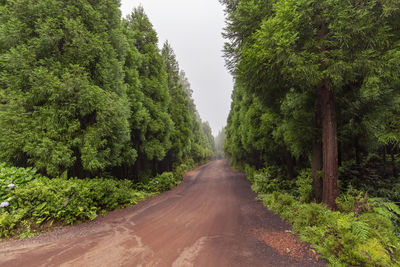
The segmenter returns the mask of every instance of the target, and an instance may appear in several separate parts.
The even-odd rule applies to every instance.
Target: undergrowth
[[[37,174],[35,170],[30,168],[24,168],[6,167],[4,164],[0,165],[0,239],[15,237],[24,238],[34,236],[55,224],[59,225],[72,224],[95,219],[99,214],[105,216],[106,212],[118,208],[136,204],[157,193],[171,189],[182,181],[184,173],[194,167],[194,162],[189,161],[185,164],[179,165],[174,172],[165,172],[144,183],[135,183],[130,180],[120,180],[109,178],[79,179],[75,178],[68,179],[62,178],[55,178],[51,179]]]
[[[259,199],[263,201],[264,205],[279,215],[293,226],[293,230],[299,234],[301,240],[309,243],[320,255],[328,260],[332,266],[400,266],[400,237],[399,233],[400,219],[400,208],[395,203],[379,198],[370,198],[367,193],[350,188],[337,199],[338,211],[331,211],[325,205],[311,202],[311,180],[308,170],[301,172],[296,181],[280,181],[285,179],[276,168],[266,168],[259,171],[252,170],[249,166],[245,168],[250,180],[253,184],[252,189],[259,194]]]

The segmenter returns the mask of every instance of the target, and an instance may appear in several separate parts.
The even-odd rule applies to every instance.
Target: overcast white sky
[[[221,35],[222,30],[224,26],[224,17],[222,5],[216,0],[121,0],[121,9],[124,17],[140,4],[144,7],[145,11],[158,34],[160,46],[168,39],[174,50],[181,68],[185,71],[192,87],[194,100],[202,119],[208,121],[215,136],[224,125],[225,126],[230,107],[231,97],[231,92],[233,87],[232,78],[224,66],[224,60],[222,56],[222,52],[224,41]]]

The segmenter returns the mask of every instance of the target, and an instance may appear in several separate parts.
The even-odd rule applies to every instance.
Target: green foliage
[[[4,212],[0,213],[0,237],[5,237],[9,236],[13,234],[13,230],[17,224],[21,217],[16,214],[10,214],[8,211]]]
[[[274,193],[260,196],[265,206],[280,215],[287,221],[293,225],[293,229],[298,232],[302,240],[310,243],[323,257],[328,259],[333,266],[346,266],[350,265],[363,266],[394,266],[400,263],[400,238],[394,233],[394,226],[387,214],[382,216],[381,211],[375,209],[373,203],[368,203],[368,210],[356,216],[354,212],[336,212],[328,210],[324,205],[313,203],[308,204],[300,202],[292,196],[285,193],[274,192]],[[394,205],[398,208],[394,203],[386,204],[390,206]]]
[[[254,191],[261,194],[265,205],[289,221],[304,240],[309,242],[335,266],[399,266],[398,210],[398,205],[385,200],[399,201],[399,143],[400,137],[399,110],[400,96],[399,92],[400,55],[399,50],[400,2],[381,0],[372,1],[292,0],[237,0],[220,0],[226,7],[227,23],[224,34],[227,41],[224,50],[228,68],[234,76],[235,84],[226,129],[225,153],[235,167],[244,167]],[[312,198],[319,199],[318,193],[323,190],[324,198],[333,209],[335,203],[326,199],[336,199],[336,168],[340,165],[339,183],[342,194],[337,200],[338,211],[331,211],[321,204],[308,203]],[[313,174],[323,173],[322,190],[316,176],[312,182],[310,167]],[[335,129],[328,135],[327,125]],[[297,177],[294,183],[286,177]],[[338,145],[328,140],[338,140]],[[328,116],[329,107],[332,114]],[[328,155],[333,151],[331,159]]]
[[[284,179],[283,172],[280,168],[274,166],[270,166],[256,172],[253,177],[254,181],[252,188],[256,193],[261,194],[271,193],[277,191],[291,192],[294,190],[295,182],[294,180],[288,180]]]
[[[33,180],[41,177],[37,174],[35,169],[31,168],[25,168],[7,167],[3,162],[0,166],[0,202],[4,201],[11,196],[13,191],[18,187],[22,187]],[[8,188],[12,184],[15,186],[12,188]]]
[[[138,201],[145,198],[146,194],[133,190],[133,183],[128,180],[122,181],[107,179],[73,179],[67,180],[59,178],[54,179],[42,178],[30,183],[26,186],[15,190],[12,201],[14,203],[11,207],[17,209],[25,209],[24,218],[30,218],[39,223],[53,219],[70,224],[90,219],[93,220],[101,210],[112,210],[121,205],[134,204]]]
[[[369,207],[368,203],[369,199],[367,194],[361,191],[354,189],[349,189],[346,193],[342,194],[338,197],[336,201],[338,209],[339,210],[345,212],[352,212],[356,214],[357,215],[361,214],[363,212],[368,211],[370,207]]]
[[[31,168],[13,168],[0,163],[0,238],[17,234],[21,237],[30,237],[35,231],[46,223],[56,222],[70,224],[93,219],[98,215],[121,206],[134,204],[157,192],[168,190],[182,181],[184,173],[198,163],[211,158],[215,149],[210,126],[201,120],[193,101],[189,82],[180,68],[170,45],[166,44],[162,52],[158,47],[158,37],[142,7],[135,8],[130,16],[122,20],[118,1],[110,0],[91,1],[87,0],[73,1],[41,0],[36,1],[19,0],[15,1],[1,1],[0,8],[0,161],[10,165]],[[148,181],[135,185],[134,180]],[[52,179],[37,174],[36,169],[40,174],[56,178]]]
[[[176,186],[178,181],[175,178],[173,173],[171,172],[165,172],[151,179],[148,184],[154,191],[165,191],[169,190],[175,186]]]
[[[51,176],[56,176],[68,171],[70,175],[93,175],[108,168],[133,163],[136,157],[136,152],[129,144],[129,127],[128,120],[130,113],[125,93],[121,60],[124,51],[116,40],[120,37],[120,16],[119,5],[116,1],[103,0],[92,4],[87,1],[70,2],[41,0],[34,2],[22,0],[20,1],[9,1],[1,8],[0,47],[0,98],[0,160],[16,165],[30,165]]]
[[[297,177],[296,182],[297,190],[300,197],[300,201],[304,202],[308,202],[311,201],[312,197],[312,179],[310,176],[310,171],[311,170],[307,169],[301,172]]]
[[[398,237],[399,235],[400,237],[400,208],[397,204],[392,202],[388,202],[381,198],[372,198],[367,200],[370,208],[375,212],[390,220],[396,228],[394,230]]]
[[[400,207],[392,202],[388,202],[381,198],[369,198],[367,194],[355,189],[351,189],[338,197],[337,202],[338,211],[330,211],[324,204],[309,203],[312,191],[310,173],[307,169],[302,171],[296,180],[296,184],[289,188],[286,183],[282,183],[283,179],[282,175],[276,167],[270,167],[257,171],[247,165],[245,169],[249,179],[253,181],[252,189],[260,194],[259,198],[263,201],[264,205],[293,225],[293,229],[299,234],[302,240],[311,244],[324,258],[328,259],[333,266],[346,266],[350,265],[363,266],[393,266],[400,263],[400,236],[399,232],[400,214]]]
[[[45,223],[51,221],[56,221],[67,224],[72,224],[87,220],[92,220],[105,211],[113,210],[118,207],[135,204],[145,199],[161,189],[165,190],[166,186],[170,186],[170,174],[162,175],[156,179],[163,181],[162,188],[154,186],[151,192],[137,190],[133,182],[129,180],[121,180],[97,178],[93,179],[78,179],[74,178],[70,179],[59,178],[51,179],[38,175],[36,170],[1,166],[0,184],[8,183],[11,179],[15,185],[14,188],[7,190],[6,195],[1,195],[8,198],[9,206],[0,209],[0,238],[10,236],[14,234],[16,229],[24,229],[21,236],[31,236],[31,225],[36,228]]]
[[[17,235],[21,238],[30,237],[42,231],[46,225],[52,225],[54,221],[63,224],[72,224],[95,219],[99,214],[103,215],[107,212],[117,208],[136,204],[157,193],[171,189],[182,182],[184,174],[195,167],[193,159],[189,159],[177,167],[174,172],[165,172],[143,183],[135,183],[131,180],[119,180],[111,178],[101,178],[83,179],[73,178],[69,179],[63,178],[56,178],[50,179],[40,175],[32,168],[24,168],[6,167],[4,163],[0,165],[0,184],[3,190],[0,201],[7,200],[10,204],[6,207],[0,207],[0,239]],[[8,188],[9,180],[16,185],[12,189]]]
[[[174,172],[174,176],[177,181],[180,182],[183,180],[184,176],[185,173],[190,170],[194,169],[196,165],[193,160],[194,159],[187,159],[189,160],[185,160],[184,163],[181,164],[175,168]]]
[[[171,98],[169,105],[169,111],[174,125],[174,129],[171,134],[171,140],[172,146],[167,156],[168,163],[170,166],[174,163],[180,163],[183,159],[188,157],[190,152],[191,143],[194,137],[192,132],[193,124],[190,114],[190,108],[189,97],[183,88],[182,84],[180,83],[179,68],[178,62],[176,61],[176,57],[170,44],[167,42],[163,45],[162,54],[165,63],[168,83],[168,87]]]
[[[196,165],[192,159],[188,159],[183,163],[176,167],[173,172],[165,172],[156,176],[156,177],[146,179],[145,181],[135,184],[135,188],[139,190],[143,190],[147,192],[160,192],[169,190],[178,185],[183,181],[184,175],[187,171],[192,170]]]
[[[352,188],[338,197],[337,202],[338,211],[330,211],[324,204],[306,203],[310,200],[312,188],[309,169],[303,170],[297,178],[295,183],[288,187],[286,183],[282,183],[283,179],[282,174],[276,167],[269,167],[258,171],[247,165],[245,169],[249,179],[253,181],[252,189],[258,193],[265,206],[279,215],[293,226],[294,231],[298,233],[303,241],[310,243],[316,250],[334,266],[397,266],[400,262],[400,236],[399,232],[400,214],[400,207],[392,202],[388,202],[381,198],[369,198],[366,193]]]
[[[325,172],[325,191],[331,194],[337,190],[326,190],[327,185],[336,186],[336,172],[329,174],[328,170],[336,169],[340,165],[341,169],[339,177],[342,193],[351,185],[374,196],[385,197],[399,202],[399,146],[400,134],[399,113],[400,93],[398,79],[400,71],[399,26],[400,3],[385,0],[369,1],[330,1],[288,0],[266,1],[240,0],[236,1],[220,0],[226,7],[227,23],[224,34],[227,41],[224,50],[228,68],[232,72],[235,82],[230,113],[228,117],[226,132],[225,153],[234,165],[241,166],[248,164],[259,169],[266,165],[285,169],[288,177],[296,177],[296,170],[314,167],[313,174],[330,166]],[[322,125],[331,125],[336,128],[331,139],[339,141],[328,150],[335,152],[331,160],[321,165],[317,163],[321,156],[317,148],[327,149],[326,140],[322,140]],[[330,106],[321,102],[324,90],[332,93]],[[335,107],[333,117],[324,116],[328,107]],[[318,183],[314,183],[316,195],[320,190]],[[334,203],[330,201],[329,205],[333,207]]]
[[[388,166],[382,165],[382,161],[378,155],[371,153],[368,157],[364,158],[357,164],[354,160],[350,160],[343,163],[339,169],[341,178],[340,189],[344,192],[348,190],[356,189],[368,193],[368,195],[376,197],[386,198],[392,201],[400,201],[400,182],[399,177],[392,176],[392,168],[389,169]]]
[[[22,232],[18,237],[22,239],[25,238],[30,238],[35,236],[37,234],[31,231],[31,225],[28,221],[24,220],[21,224],[23,228]]]
[[[246,174],[247,179],[253,184],[254,182],[254,177],[257,172],[257,170],[253,167],[247,164],[246,163],[244,170],[244,171]]]
[[[203,125],[191,98],[190,85],[180,71],[172,50],[166,48],[163,55],[158,47],[158,36],[142,7],[135,8],[130,16],[122,20],[118,1],[109,0],[91,1],[70,1],[40,0],[35,2],[20,0],[4,2],[0,10],[0,161],[16,166],[33,166],[42,174],[54,177],[62,175],[82,178],[109,175],[121,178],[138,178],[147,173],[153,176],[164,171],[170,171],[184,159],[191,158],[197,144],[202,153],[195,157],[203,160],[211,156],[212,145],[207,127]]]
[[[128,53],[131,59],[125,62],[125,68],[133,80],[128,89],[129,100],[132,106],[138,107],[135,115],[139,118],[132,118],[131,123],[131,127],[132,131],[131,138],[136,149],[139,153],[138,157],[143,165],[153,160],[162,161],[171,147],[171,141],[170,137],[173,124],[168,109],[170,102],[170,95],[168,90],[167,75],[163,58],[157,46],[158,40],[157,35],[142,7],[139,7],[134,9],[124,22],[124,32],[126,36],[129,47]],[[139,99],[140,103],[136,103]]]

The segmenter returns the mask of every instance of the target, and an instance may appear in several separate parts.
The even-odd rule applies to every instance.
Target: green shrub
[[[355,160],[343,161],[341,167],[339,168],[340,186],[340,191],[345,192],[354,188],[367,193],[369,196],[386,198],[392,201],[400,201],[400,182],[399,177],[393,177],[391,168],[381,168],[381,156],[377,155],[373,153],[369,153],[367,157],[362,158],[361,162],[356,163]]]
[[[14,188],[21,187],[33,180],[40,177],[36,172],[36,170],[32,168],[27,168],[7,167],[3,162],[0,166],[0,202],[4,201],[10,197]],[[12,188],[9,188],[10,183],[16,187]]]
[[[15,227],[18,222],[18,218],[17,217],[10,214],[8,211],[0,213],[0,237],[8,237],[12,233],[12,229]]]
[[[254,176],[256,172],[256,169],[253,167],[247,164],[245,166],[244,172],[245,171],[247,178],[251,183],[254,183]]]
[[[185,160],[185,162],[176,167],[174,172],[174,176],[177,181],[180,182],[183,180],[184,176],[185,173],[195,168],[195,164],[193,160],[194,159],[187,159],[189,160]]]
[[[372,208],[367,204],[369,199],[367,194],[361,191],[354,189],[350,187],[348,191],[347,192],[342,194],[336,199],[336,203],[339,211],[346,212],[353,212],[357,215],[361,214],[361,213],[370,209]]]
[[[344,203],[345,197],[341,197],[341,207],[345,207],[346,212],[332,211],[327,208],[322,204],[310,203],[303,203],[297,200],[292,196],[286,193],[275,192],[273,193],[260,196],[265,206],[281,216],[284,219],[293,225],[293,229],[300,234],[302,240],[310,243],[322,256],[326,258],[335,266],[395,266],[400,264],[400,238],[395,233],[395,226],[393,223],[393,219],[400,210],[398,206],[392,203],[385,202],[380,199],[370,199],[365,203],[366,207],[360,210],[357,205],[358,201],[348,200]],[[357,215],[353,210],[355,209],[361,212]]]
[[[260,194],[273,193],[271,192],[277,191],[292,192],[295,188],[295,180],[286,180],[284,177],[283,171],[279,168],[275,166],[270,166],[265,168],[254,173],[253,177],[254,183],[253,181],[252,189],[256,192]]]
[[[175,168],[175,172],[165,172],[151,179],[146,183],[135,184],[129,180],[118,180],[110,178],[79,179],[75,178],[68,179],[62,178],[51,179],[38,175],[34,169],[6,167],[4,164],[0,165],[0,183],[2,191],[0,201],[8,200],[9,205],[0,209],[0,238],[8,237],[14,235],[18,229],[25,229],[19,237],[27,237],[33,234],[32,229],[49,222],[55,221],[67,224],[73,224],[87,220],[93,220],[99,214],[103,214],[118,207],[135,204],[158,192],[169,190],[182,181],[184,173],[194,167],[194,160],[189,160]],[[7,186],[11,183],[15,183],[15,187],[11,189]]]
[[[143,182],[138,183],[134,185],[137,190],[143,190],[149,192],[159,192],[166,191],[171,189],[182,182],[184,177],[184,174],[190,170],[192,170],[196,165],[193,159],[188,159],[183,163],[179,165],[175,168],[174,172],[165,172],[156,176],[157,177],[147,179]]]
[[[154,191],[165,191],[169,190],[178,184],[177,179],[176,181],[172,172],[165,172],[155,177],[149,181],[149,185],[152,189]]]
[[[310,175],[311,174],[311,170],[307,169],[301,172],[297,177],[296,182],[297,190],[300,197],[300,201],[304,202],[308,202],[311,200],[312,196],[312,179]]]
[[[26,186],[15,190],[12,203],[16,203],[12,207],[16,209],[27,209],[27,211],[22,219],[28,218],[33,219],[37,224],[52,219],[70,224],[86,220],[93,220],[101,210],[112,210],[119,206],[134,204],[139,200],[143,200],[148,194],[134,190],[132,182],[127,180],[123,181],[95,178],[97,179],[73,179],[67,180],[58,178],[54,179],[42,178],[39,180],[33,181]]]
[[[51,179],[35,175],[34,170],[28,169],[26,172],[30,182],[24,185],[18,185],[8,194],[8,198],[10,205],[4,208],[0,208],[0,238],[13,235],[15,229],[23,227],[30,231],[31,224],[40,225],[48,221],[56,221],[67,224],[72,224],[87,220],[92,220],[99,214],[103,214],[107,211],[112,210],[120,206],[124,206],[138,203],[155,193],[135,190],[133,181],[96,178],[94,179],[65,179],[59,178]],[[17,173],[23,173],[23,169],[19,168]]]

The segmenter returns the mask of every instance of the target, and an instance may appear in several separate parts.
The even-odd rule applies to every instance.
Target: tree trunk
[[[322,120],[322,136],[323,182],[323,189],[322,200],[330,209],[335,210],[336,208],[336,203],[335,201],[338,194],[338,153],[337,132],[336,109],[336,100],[329,81],[328,78],[324,78],[321,82],[317,90],[321,110]],[[328,26],[326,22],[322,21],[318,27],[317,35],[319,40],[321,41],[325,40],[329,32]],[[328,49],[322,41],[321,52],[323,55]],[[321,59],[321,71],[326,68],[324,59]]]
[[[336,107],[336,99],[328,81],[325,78],[320,85],[322,118],[322,140],[323,162],[323,202],[329,206],[332,210],[336,209],[336,205],[335,201],[338,193],[338,157],[337,134]]]

